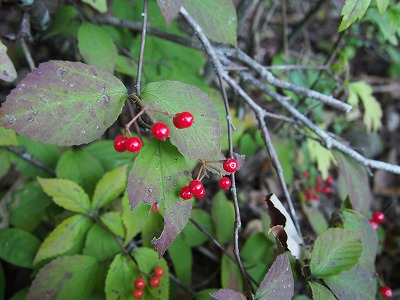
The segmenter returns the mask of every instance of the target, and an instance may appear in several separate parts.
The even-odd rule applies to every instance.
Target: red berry
[[[378,230],[378,223],[377,223],[372,219],[370,219],[369,222],[373,229],[376,231]]]
[[[168,138],[169,134],[169,129],[167,125],[163,123],[159,122],[158,123],[154,123],[151,130],[154,137],[161,140],[165,140]]]
[[[151,278],[149,284],[152,288],[155,288],[159,286],[160,284],[160,278],[156,276],[155,276]]]
[[[305,178],[309,178],[310,174],[308,171],[304,171],[303,173],[303,177]]]
[[[305,201],[307,201],[311,200],[312,196],[310,195],[305,195]]]
[[[135,289],[133,292],[133,297],[136,299],[140,299],[142,298],[144,294],[144,290],[142,289]]]
[[[177,113],[173,119],[173,124],[174,124],[176,128],[180,129],[189,128],[192,124],[194,120],[194,118],[192,114],[188,112],[180,112],[182,113]]]
[[[377,211],[373,213],[372,218],[375,222],[379,224],[379,223],[383,223],[385,219],[385,215],[381,212],[379,211]]]
[[[196,198],[200,199],[204,197],[205,195],[205,190],[203,187],[198,193],[194,195]]]
[[[322,193],[326,195],[330,194],[331,192],[331,188],[328,186],[326,186],[322,188]]]
[[[192,192],[191,194],[189,186],[183,186],[185,187],[181,188],[180,193],[180,197],[185,200],[189,200],[192,196]]]
[[[321,186],[323,184],[323,180],[319,177],[318,176],[315,180],[315,182],[317,186]]]
[[[227,172],[232,173],[236,171],[238,167],[238,164],[236,160],[231,158],[227,158],[223,163],[223,169]]]
[[[204,188],[202,182],[198,180],[192,180],[189,184],[189,188],[191,193],[195,196],[197,197],[197,193],[198,195]]]
[[[142,144],[141,140],[137,137],[129,137],[131,138],[127,138],[125,142],[125,147],[129,152],[133,152],[135,153],[141,150],[142,146]]]
[[[321,193],[323,191],[323,187],[321,186],[316,186],[315,188],[316,192]]]
[[[392,298],[393,294],[393,292],[391,288],[387,286],[384,286],[379,288],[379,291],[383,298],[387,299]]]
[[[310,188],[306,190],[306,196],[312,197],[310,196],[312,196],[314,191],[312,190],[314,189]]]
[[[319,201],[320,199],[319,195],[317,194],[313,194],[312,196],[312,200]]]
[[[124,152],[126,149],[125,145],[126,141],[126,137],[125,136],[119,135],[114,140],[114,149],[119,152]]]
[[[159,205],[157,202],[153,204],[151,208],[152,211],[154,212],[158,212],[159,210]]]
[[[146,284],[144,279],[142,278],[137,278],[135,282],[135,284],[134,284],[136,289],[144,289]]]
[[[157,266],[154,270],[154,275],[157,277],[161,277],[163,276],[165,272],[163,267],[159,266]]]
[[[327,185],[331,185],[334,181],[334,179],[333,178],[329,176],[328,178],[327,176],[327,180],[326,178],[325,182]]]
[[[222,177],[219,181],[219,185],[221,189],[225,190],[228,189],[231,185],[231,180],[227,177]]]

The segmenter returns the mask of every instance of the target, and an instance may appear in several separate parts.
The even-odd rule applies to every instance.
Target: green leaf
[[[184,6],[190,14],[200,26],[206,35],[211,39],[217,42],[228,44],[230,44],[236,47],[237,45],[237,21],[236,10],[231,0],[221,0],[217,1],[211,0],[198,1],[194,0],[184,0]]]
[[[33,141],[24,136],[18,136],[18,142],[19,146],[15,148],[18,152],[22,153],[25,157],[34,159],[40,162],[44,165],[52,169],[54,168],[58,160],[59,156],[58,148],[54,145],[50,145],[37,141]],[[25,178],[30,179],[38,177],[36,176],[47,177],[52,176],[52,174],[34,165],[30,162],[23,158],[13,153],[10,153],[11,161],[15,164],[17,169],[21,175]]]
[[[32,268],[32,262],[35,254],[40,245],[40,241],[33,235],[27,232],[20,229],[14,228],[8,228],[0,230],[0,257],[4,260],[19,267]]]
[[[115,62],[115,70],[120,73],[123,74],[128,75],[133,78],[135,78],[137,74],[137,63],[132,59],[125,56],[119,55],[118,55]],[[147,57],[147,53],[146,51],[146,55]]]
[[[90,212],[90,201],[89,197],[79,185],[72,181],[63,179],[48,179],[38,178],[38,182],[42,187],[44,191],[48,196],[52,197],[55,203],[60,206],[71,211],[85,214],[86,213]]]
[[[29,288],[28,287],[24,287],[26,288],[21,289],[14,294],[9,300],[26,300],[27,298],[27,296],[29,292]]]
[[[0,127],[0,146],[14,146],[18,145],[18,142],[16,134],[14,130],[3,128],[5,127]]]
[[[92,205],[93,208],[97,209],[107,204],[111,201],[115,199],[120,195],[121,195],[126,188],[127,178],[127,165],[121,167],[107,173],[103,176],[96,186],[96,188],[93,196]]]
[[[97,224],[93,224],[89,231],[88,231],[86,239],[85,246],[83,250],[83,254],[86,255],[95,257],[99,261],[103,261],[113,257],[115,255],[121,251],[121,249],[114,236],[106,230]]]
[[[68,179],[74,182],[82,187],[89,195],[93,195],[93,192],[96,184],[100,179],[104,171],[102,166],[98,160],[94,157],[88,153],[82,150],[73,151],[71,150],[66,150],[62,155],[60,159],[57,164],[56,170],[56,174],[58,178],[63,179]]]
[[[126,230],[125,245],[131,241],[134,237],[142,231],[145,226],[148,221],[149,223],[149,217],[150,207],[143,203],[139,203],[132,212],[127,196],[124,196],[122,204],[123,206],[123,211],[122,220]]]
[[[137,263],[141,271],[145,274],[150,274],[154,271],[155,267],[160,266],[164,268],[165,272],[161,279],[160,287],[148,289],[148,295],[147,293],[148,298],[143,297],[142,299],[148,300],[149,299],[159,299],[161,300],[168,299],[169,293],[169,269],[166,261],[162,258],[159,259],[157,252],[152,249],[141,247],[143,248],[134,248],[131,253],[133,257]]]
[[[169,256],[172,261],[176,275],[181,282],[190,287],[191,282],[192,266],[193,261],[192,252],[191,248],[186,243],[179,235],[169,247],[168,252]]]
[[[336,162],[335,161],[331,151],[322,146],[319,142],[316,141],[311,139],[307,139],[307,144],[309,153],[312,160],[316,161],[318,169],[321,173],[322,178],[327,178],[329,174],[329,169],[332,163]]]
[[[164,210],[164,229],[160,237],[152,241],[161,257],[175,238],[184,228],[188,220],[192,204],[192,201],[183,201],[179,196],[179,192],[180,188],[188,184],[191,178],[191,174],[186,165],[185,159],[182,155],[168,140],[164,142],[156,139],[153,139],[144,145],[143,149],[138,153],[128,178],[128,184],[127,189],[132,210],[141,202],[151,205],[157,201]],[[145,172],[138,172],[138,170],[148,170]]]
[[[18,191],[14,195],[8,207],[9,217],[10,223],[16,226],[21,227],[27,230],[31,231],[36,227],[30,222],[36,223],[40,222],[40,218],[45,210],[52,202],[51,198],[46,195],[41,187],[36,180],[32,182],[27,183]],[[32,220],[37,220],[37,222],[33,222]]]
[[[170,25],[172,21],[179,13],[181,7],[183,3],[183,0],[157,0],[157,3],[164,17],[167,26],[171,26]]]
[[[185,242],[192,247],[196,247],[199,246],[209,239],[204,233],[199,231],[195,225],[190,221],[183,230],[181,235]],[[207,212],[203,210],[199,209],[192,209],[191,214],[192,219],[202,226],[205,230],[211,234],[213,234],[213,230],[212,221],[211,215]]]
[[[343,18],[338,30],[340,32],[346,29],[353,23],[357,20],[361,20],[365,13],[371,1],[372,0],[346,0],[341,12],[341,14]]]
[[[116,235],[120,237],[125,237],[126,232],[122,222],[122,213],[118,212],[107,212],[100,216],[100,220]]]
[[[103,13],[107,12],[107,1],[105,0],[83,0],[81,1],[91,6],[95,9],[101,13]]]
[[[369,180],[369,176],[366,168],[352,158],[346,155],[341,152],[336,150],[332,150],[332,152],[335,157],[339,167],[339,174],[344,177],[344,180],[347,185],[347,189],[351,204],[355,211],[359,211],[365,214],[368,214],[370,210],[370,204],[372,203],[373,197],[372,193],[370,189]]]
[[[104,70],[78,62],[56,61],[49,61],[41,64],[24,78],[7,97],[0,110],[0,125],[9,128],[13,128],[17,133],[26,135],[31,139],[59,145],[76,145],[88,143],[100,137],[114,122],[120,114],[127,95],[126,89],[122,82]]]
[[[78,42],[78,46],[80,53],[88,64],[101,68],[107,71],[112,73],[114,69],[118,53],[117,49],[115,45],[111,36],[99,26],[89,23],[84,23],[79,27],[77,36]]]
[[[373,274],[368,270],[360,265],[356,265],[352,270],[346,271],[339,275],[324,278],[325,282],[338,299],[366,300],[372,300],[376,299],[376,293],[377,287],[376,278],[375,274]]]
[[[364,109],[364,114],[363,121],[366,126],[368,132],[375,132],[381,127],[383,114],[382,109],[380,104],[373,95],[373,90],[370,85],[363,81],[359,81],[357,82],[353,82],[348,84],[349,98],[349,102],[358,103],[358,98],[362,101]]]
[[[216,110],[212,102],[207,95],[197,88],[193,86],[174,81],[163,81],[148,84],[142,92],[142,98],[146,105],[154,109],[168,112],[174,114],[184,111],[188,111],[192,113],[194,117],[194,123],[190,128],[180,129],[175,128],[172,124],[172,120],[164,114],[152,112],[151,113],[157,120],[166,124],[171,124],[170,129],[170,137],[171,141],[179,150],[184,155],[190,158],[197,159],[205,158],[210,159],[220,154],[220,131],[218,115]]]
[[[367,218],[360,214],[354,211],[348,210],[344,210],[340,212],[340,216],[343,222],[343,229],[363,232],[361,239],[363,247],[362,255],[358,264],[368,269],[371,273],[375,273],[375,261],[377,253],[378,241],[377,233],[372,227]]]
[[[263,280],[256,293],[255,299],[271,300],[280,299],[292,299],[294,292],[294,281],[292,273],[291,267],[288,256],[285,253],[278,256],[266,275]]]
[[[321,211],[320,206],[314,205],[309,206],[308,203],[306,203],[302,201],[301,205],[303,210],[306,215],[309,222],[312,228],[317,235],[319,235],[323,232],[328,228],[328,223],[324,215]]]
[[[79,26],[79,22],[73,18],[79,15],[79,11],[71,5],[65,5],[58,7],[58,8],[55,14],[56,15],[52,17],[52,21],[50,27],[46,32],[42,38],[44,40],[56,35],[61,34],[71,37],[75,38],[76,36],[77,30]]]
[[[32,283],[27,299],[31,300],[54,299],[87,299],[95,285],[95,275],[98,268],[97,261],[92,257],[80,255],[73,256],[65,256],[57,258],[39,270],[39,271]]]
[[[10,58],[8,57],[7,52],[7,47],[0,41],[0,80],[3,80],[7,82],[10,82],[14,81],[17,77],[17,73],[15,68]]]
[[[139,272],[134,262],[127,257],[121,254],[117,254],[111,264],[106,277],[105,285],[106,299],[131,299],[134,288],[134,284],[135,279],[139,277]]]
[[[46,259],[50,258],[67,253],[69,251],[74,248],[74,246],[78,245],[82,243],[92,223],[90,219],[82,215],[75,215],[65,220],[56,227],[46,238],[41,245],[36,255],[34,261],[34,265]]]
[[[241,291],[243,290],[243,286],[240,271],[238,267],[235,262],[234,262],[229,258],[225,255],[223,255],[221,259],[221,284],[222,288],[226,288],[231,289],[237,291]]]
[[[7,174],[11,166],[11,162],[10,159],[9,154],[5,149],[1,148],[0,149],[0,161],[2,162],[0,165],[0,179]]]
[[[390,2],[390,0],[376,0],[378,9],[380,14],[383,15],[388,7]]]
[[[275,150],[278,156],[278,158],[281,164],[283,173],[284,175],[285,182],[288,184],[292,183],[294,176],[293,170],[294,160],[294,152],[293,152],[291,147],[288,147],[288,143],[291,141],[279,139],[277,136],[272,135],[272,139]]]
[[[132,163],[133,159],[132,153],[128,152],[119,153],[114,149],[113,145],[113,141],[109,140],[99,140],[101,141],[96,141],[90,144],[82,150],[90,154],[99,160],[103,167],[105,171],[111,171],[123,165]]]
[[[0,299],[5,299],[5,294],[6,280],[3,267],[1,263],[0,264]]]
[[[361,233],[357,231],[352,231],[336,228],[329,228],[315,240],[311,256],[310,267],[313,277],[318,278],[326,278],[326,277],[339,274],[354,267],[358,262],[362,253]]]
[[[212,202],[212,218],[215,230],[217,240],[222,244],[226,244],[228,242],[233,239],[234,225],[235,219],[235,215],[233,203],[228,200],[225,195],[223,191],[219,191],[216,195]]]
[[[336,300],[335,296],[333,295],[331,291],[324,286],[316,282],[313,282],[309,281],[308,284],[310,285],[312,292],[313,296],[313,300]]]

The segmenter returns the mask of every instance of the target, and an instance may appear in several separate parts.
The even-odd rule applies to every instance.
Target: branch
[[[143,59],[145,42],[146,32],[147,17],[147,13],[148,1],[144,0],[144,4],[142,16],[143,16],[142,26],[141,33],[141,40],[140,47],[138,65],[137,72],[136,85],[135,83],[136,93],[139,97],[141,93],[140,83],[143,64]]]

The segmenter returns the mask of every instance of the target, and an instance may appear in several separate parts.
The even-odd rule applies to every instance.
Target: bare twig
[[[148,0],[144,0],[144,4],[142,16],[143,16],[142,26],[141,35],[141,39],[139,56],[137,72],[136,85],[135,83],[136,93],[139,97],[140,96],[141,90],[141,85],[140,87],[141,80],[141,76],[143,64],[143,60],[145,41],[146,35],[147,15]]]
[[[27,62],[31,71],[35,69],[35,64],[32,57],[29,49],[25,39],[24,37],[21,37],[20,40],[23,52],[25,56]]]

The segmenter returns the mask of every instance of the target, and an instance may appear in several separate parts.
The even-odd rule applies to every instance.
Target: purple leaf
[[[14,81],[17,77],[17,73],[15,68],[12,62],[8,56],[7,53],[7,49],[5,45],[4,46],[0,39],[0,79],[6,81],[6,82],[10,82]]]
[[[246,300],[246,298],[242,293],[229,289],[221,289],[217,291],[210,294],[212,297],[218,300]]]
[[[183,0],[157,0],[157,3],[163,15],[167,25],[169,27],[172,21],[178,14],[183,3]]]
[[[14,129],[17,133],[26,135],[31,139],[59,145],[76,145],[88,143],[100,137],[108,127],[112,125],[120,113],[128,92],[123,83],[109,73],[96,67],[77,62],[57,61],[50,61],[39,65],[39,67],[27,75],[7,97],[5,102],[0,110],[0,125],[5,127]]]
[[[282,254],[278,256],[263,280],[256,294],[256,298],[265,300],[269,299],[274,300],[289,300],[293,298],[294,292],[294,280],[292,274],[291,268],[287,254]]]
[[[127,188],[130,201],[131,209],[134,210],[141,201],[150,205],[156,202],[159,203],[164,212],[164,229],[159,238],[152,240],[160,257],[164,254],[168,247],[187,224],[192,205],[192,201],[185,201],[179,197],[179,191],[183,186],[187,185],[191,179],[191,174],[186,165],[185,159],[179,151],[168,141],[164,142],[154,139],[152,139],[144,145],[143,149],[136,158],[131,171],[129,175]]]

